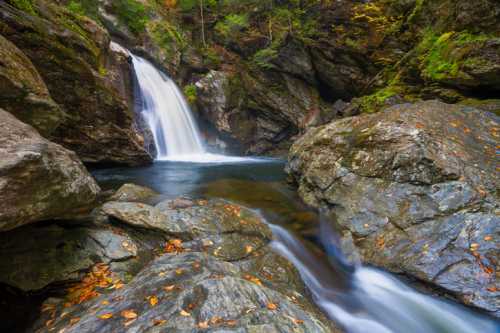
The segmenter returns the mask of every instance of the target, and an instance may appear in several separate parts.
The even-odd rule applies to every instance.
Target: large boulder
[[[0,231],[9,230],[28,223],[43,220],[54,219],[88,206],[93,203],[100,190],[97,184],[74,153],[41,137],[32,127],[21,122],[12,115],[0,109]]]
[[[64,113],[52,99],[43,80],[31,62],[16,46],[0,35],[0,59],[2,59],[0,66],[0,107],[10,112],[24,122],[34,127],[42,134],[46,136],[50,135],[64,119]]]
[[[94,286],[99,293],[92,294],[74,303],[72,292],[64,299],[48,299],[42,307],[41,317],[31,329],[40,331],[91,332],[103,331],[152,332],[170,331],[254,332],[337,332],[336,328],[324,317],[307,297],[304,285],[292,264],[272,251],[269,245],[271,232],[259,215],[245,208],[223,200],[199,200],[191,201],[183,199],[160,202],[154,209],[165,216],[165,226],[175,222],[182,230],[182,240],[154,230],[150,237],[167,236],[168,240],[164,246],[148,251],[157,255],[131,279],[110,280],[107,284],[98,278],[105,288]],[[128,262],[136,249],[144,248],[144,240],[137,241],[137,233],[147,228],[149,223],[130,225],[130,216],[116,213],[123,208],[128,212],[127,202],[109,203],[96,214],[97,225],[83,233],[79,231],[74,234],[94,245],[87,248],[99,250],[88,261],[105,251],[109,268],[97,270],[100,275],[114,276],[120,262]],[[102,239],[117,238],[114,242],[95,241],[98,234]],[[104,231],[110,227],[111,222],[115,237]],[[145,221],[149,218],[144,215],[141,220]],[[110,212],[109,204],[115,208]],[[136,236],[130,237],[132,230]],[[70,291],[78,290],[73,286]]]
[[[68,116],[50,135],[50,139],[76,152],[85,163],[109,163],[135,165],[149,163],[152,159],[143,147],[144,139],[134,127],[133,95],[131,69],[128,55],[110,48],[110,37],[106,30],[93,21],[83,16],[74,14],[53,2],[42,0],[33,1],[36,15],[16,9],[4,2],[0,2],[0,30],[3,36],[15,45],[29,58],[44,81],[52,98]],[[46,117],[54,117],[54,113],[46,112]],[[17,108],[22,108],[24,104],[19,104]]]
[[[355,248],[355,252],[348,253],[354,259],[357,255],[362,261],[399,273],[403,273],[440,287],[464,302],[499,316],[499,297],[500,284],[497,278],[500,245],[499,241],[500,225],[498,197],[499,173],[496,152],[498,148],[499,118],[491,113],[465,106],[444,104],[436,101],[397,105],[377,114],[354,117],[336,121],[308,132],[292,146],[289,157],[288,172],[298,184],[300,194],[307,203],[328,210],[342,231],[342,241],[346,249]]]

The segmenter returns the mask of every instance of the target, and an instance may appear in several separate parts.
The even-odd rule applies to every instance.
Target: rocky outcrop
[[[86,207],[94,202],[100,190],[98,186],[74,153],[41,137],[32,127],[21,122],[9,113],[0,109],[0,231],[9,230],[31,222],[58,218],[64,215]]]
[[[0,35],[0,59],[2,59],[0,66],[0,107],[15,115],[20,120],[36,128],[43,136],[49,136],[64,120],[64,114],[57,104],[52,100],[44,82],[29,59],[13,44]]]
[[[245,332],[339,332],[308,299],[299,275],[291,263],[273,252],[269,246],[271,232],[258,215],[248,209],[220,199],[191,201],[178,199],[160,202],[155,209],[181,228],[180,238],[150,229],[148,223],[132,226],[123,222],[122,215],[115,213],[121,208],[114,203],[108,203],[93,214],[92,222],[69,228],[69,224],[50,225],[31,231],[46,237],[36,237],[26,243],[18,242],[22,229],[0,235],[3,253],[8,252],[16,263],[30,263],[12,268],[0,264],[3,282],[28,290],[70,279],[83,281],[70,286],[64,299],[50,298],[42,305],[41,318],[28,330],[78,332],[115,331],[146,331],[171,330]],[[115,205],[111,216],[107,205]]]
[[[463,302],[499,316],[498,292],[500,285],[497,278],[499,254],[498,181],[499,177],[496,153],[499,131],[499,118],[493,114],[466,106],[450,105],[434,101],[397,105],[377,114],[347,118],[310,130],[292,146],[289,158],[288,172],[297,183],[301,197],[312,206],[324,208],[331,212],[335,222],[341,229],[345,249],[357,249],[348,254],[365,262],[399,273],[406,274],[439,287],[454,295]]]
[[[40,0],[32,2],[37,14],[21,11],[3,2],[0,5],[0,30],[3,36],[11,42],[28,57],[45,83],[52,98],[67,116],[48,137],[52,140],[76,152],[85,163],[109,163],[135,165],[148,163],[152,159],[143,147],[143,139],[134,128],[134,118],[130,67],[128,56],[110,49],[110,38],[107,31],[93,21],[83,16],[73,14],[61,6],[49,1]],[[58,112],[37,113],[37,118],[29,123],[46,121],[58,117]],[[25,107],[21,100],[17,100],[10,108],[17,109],[24,108],[26,114],[30,104]]]

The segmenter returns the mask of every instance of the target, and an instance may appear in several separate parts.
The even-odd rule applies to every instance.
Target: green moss
[[[387,105],[387,100],[392,97],[403,94],[404,90],[401,86],[397,85],[390,85],[381,89],[370,95],[364,96],[356,100],[355,102],[363,113],[373,113],[379,111],[383,107]]]
[[[248,14],[230,14],[225,17],[223,21],[218,22],[215,27],[216,31],[221,34],[225,37],[229,37],[233,36],[237,33],[249,26],[248,18]]]
[[[32,0],[9,0],[8,2],[12,5],[21,10],[33,15],[36,15],[36,12],[33,6]]]
[[[193,84],[189,84],[184,87],[184,94],[186,97],[186,98],[190,104],[194,104],[196,102],[197,98],[197,93],[196,86]]]
[[[488,36],[484,34],[473,34],[466,31],[458,32],[447,32],[437,36],[433,31],[429,30],[424,34],[424,38],[417,48],[417,50],[420,54],[422,73],[424,77],[433,81],[441,81],[458,77],[465,75],[460,71],[464,66],[485,65],[487,61],[486,59],[470,57],[469,54],[476,48],[480,48],[484,42],[494,37]]]
[[[173,56],[175,52],[184,50],[188,44],[187,40],[183,33],[174,25],[166,21],[154,21],[150,23],[149,22],[148,27],[151,32],[151,35],[155,43],[160,47],[166,52],[168,56]]]
[[[98,10],[99,0],[71,0],[66,6],[69,11],[77,15],[87,16],[93,19],[98,22],[99,20]]]
[[[260,50],[255,54],[253,58],[253,62],[258,66],[262,68],[267,69],[274,68],[275,66],[270,62],[277,57],[278,53],[279,52],[272,48],[266,48]]]
[[[112,8],[121,23],[127,26],[132,33],[138,34],[144,31],[148,20],[145,6],[141,2],[134,0],[114,0],[112,3]]]

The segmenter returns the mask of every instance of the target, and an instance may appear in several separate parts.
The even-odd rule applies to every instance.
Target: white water
[[[499,332],[499,327],[494,321],[469,311],[462,307],[421,294],[413,290],[389,274],[373,269],[360,266],[354,268],[350,274],[340,268],[324,267],[309,253],[303,245],[285,229],[275,225],[270,225],[276,240],[271,244],[275,250],[292,262],[299,271],[305,283],[311,292],[315,302],[327,315],[331,319],[340,324],[347,333],[492,333]],[[339,287],[341,280],[348,280],[349,287]]]
[[[165,161],[176,161],[200,163],[224,163],[247,162],[253,159],[213,154],[206,152],[197,126],[189,106],[182,93],[174,82],[162,72],[158,70],[147,60],[131,54],[141,94],[141,114],[152,132],[157,153],[156,160]]]

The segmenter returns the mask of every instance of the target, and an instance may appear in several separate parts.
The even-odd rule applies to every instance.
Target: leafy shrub
[[[112,7],[120,22],[128,27],[131,32],[135,34],[138,34],[144,31],[146,26],[147,21],[146,10],[145,6],[141,3],[135,0],[113,0]]]
[[[189,84],[184,87],[184,94],[190,104],[194,104],[196,102],[197,96],[196,86],[193,84]]]
[[[253,59],[255,63],[256,64],[260,67],[267,69],[273,68],[275,66],[269,62],[278,56],[277,55],[278,53],[275,49],[271,48],[260,49],[254,56]]]

